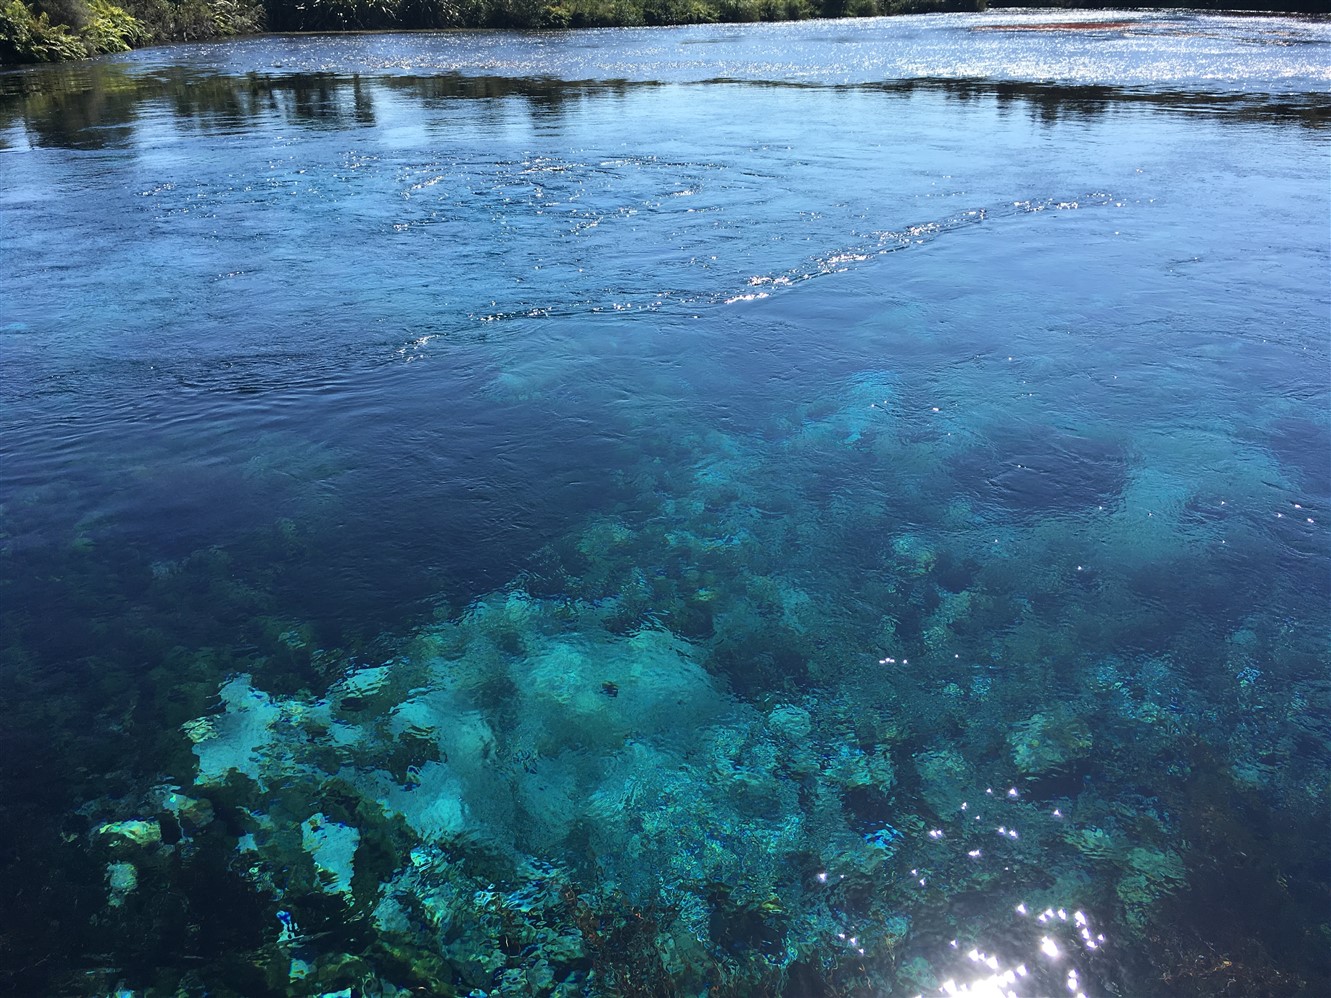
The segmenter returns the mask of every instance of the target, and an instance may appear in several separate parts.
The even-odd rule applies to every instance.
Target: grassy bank
[[[990,0],[118,0],[118,5],[108,0],[0,0],[0,64],[55,62],[121,51],[148,44],[235,36],[266,31],[336,31],[488,27],[537,29],[796,20],[820,17],[850,17],[985,10]],[[1188,3],[1139,1],[1132,6],[1227,10],[1237,9],[1324,14],[1331,10],[1331,0],[1198,0]],[[1079,9],[1103,6],[1091,0],[992,0],[993,6],[1048,7]]]
[[[247,34],[265,30],[265,8],[255,0],[128,0],[119,6],[106,0],[0,0],[0,64],[57,62],[122,51],[164,41],[191,40]]]
[[[487,27],[536,29],[768,21],[983,9],[985,0],[120,0],[119,7],[108,0],[0,0],[0,63],[13,64],[62,61],[121,51],[147,44],[251,34],[263,31],[335,31]]]

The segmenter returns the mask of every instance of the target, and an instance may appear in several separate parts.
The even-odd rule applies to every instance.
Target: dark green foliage
[[[127,6],[146,28],[153,42],[168,41],[187,41],[256,33],[264,28],[263,7],[246,0],[128,0]]]
[[[51,24],[46,14],[38,14],[20,0],[4,0],[0,5],[0,63],[53,62],[84,57],[88,52],[68,27],[58,24]]]
[[[39,11],[21,0],[0,1],[0,63],[55,62],[126,50],[149,40],[149,34],[132,14],[103,0],[42,0]]]
[[[457,27],[463,23],[463,6],[456,0],[400,0],[397,11],[398,24],[404,27],[430,29]]]
[[[63,24],[77,31],[82,31],[92,19],[92,14],[84,0],[39,0],[35,5],[37,10],[46,14],[52,24]]]
[[[644,23],[651,25],[698,23],[709,23],[718,20],[718,10],[706,0],[645,0],[643,8]]]
[[[474,27],[536,29],[798,20],[819,16],[873,16],[885,13],[983,9],[984,0],[127,0],[123,10],[101,0],[34,0],[36,8],[21,0],[0,0],[0,63],[16,63],[75,59],[153,42],[191,40],[249,34],[261,31],[338,31]]]
[[[95,0],[0,0],[0,64],[76,59],[148,43],[244,35],[265,31],[339,31],[476,27],[534,29],[800,20],[812,17],[869,17],[886,15],[985,11],[989,0],[127,0],[123,9]],[[1306,12],[1325,12],[1331,0],[1267,0],[1256,8]],[[1093,0],[995,0],[998,6],[1081,8],[1100,6]],[[1189,6],[1218,10],[1254,7],[1251,0],[1202,0]],[[1158,0],[1145,6],[1169,7],[1177,4]]]
[[[125,50],[153,42],[200,39],[253,33],[263,29],[263,9],[251,0],[130,0],[122,8],[103,0],[37,0],[33,5],[21,0],[0,0],[0,64],[66,61]]]
[[[83,37],[92,52],[96,54],[123,51],[150,41],[150,35],[138,19],[121,7],[114,6],[104,0],[89,0],[86,6],[90,16],[86,25],[82,30]]]
[[[380,29],[394,26],[396,19],[396,0],[303,0],[291,5],[269,4],[269,14],[274,26],[286,27],[294,30],[329,31]]]

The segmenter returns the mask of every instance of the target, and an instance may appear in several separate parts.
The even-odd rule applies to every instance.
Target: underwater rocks
[[[965,799],[973,793],[978,779],[975,769],[960,753],[947,748],[940,748],[918,753],[914,758],[914,765],[922,784],[922,797],[938,815],[947,815],[955,813]]]
[[[343,895],[350,902],[354,857],[360,841],[360,833],[356,828],[329,819],[322,813],[316,813],[300,824],[303,849],[311,856],[322,885],[329,892]]]
[[[777,702],[764,712],[724,695],[693,644],[658,626],[623,634],[607,629],[615,606],[542,599],[516,589],[479,602],[459,619],[423,630],[380,665],[352,665],[322,694],[268,694],[247,674],[222,683],[216,712],[183,725],[198,769],[178,800],[211,799],[239,826],[233,863],[279,910],[281,948],[297,992],[317,980],[334,991],[344,969],[336,946],[317,943],[340,905],[349,924],[371,927],[370,952],[384,986],[510,990],[546,994],[610,993],[645,972],[701,993],[709,966],[763,986],[791,963],[843,948],[847,925],[825,908],[840,890],[858,890],[896,857],[921,822],[896,818],[891,800],[897,777],[890,747],[862,744],[854,704],[836,699]],[[837,870],[835,884],[809,886],[814,871]],[[127,871],[115,872],[121,890],[132,890]],[[895,947],[894,938],[874,936],[872,946]],[[857,907],[887,905],[869,895]]]
[[[93,832],[93,841],[113,858],[106,865],[107,902],[112,909],[122,907],[129,896],[139,888],[139,866],[155,864],[158,854],[162,851],[163,839],[161,826],[156,820],[130,819],[101,824]]]
[[[122,906],[127,896],[138,888],[138,873],[136,868],[132,863],[121,861],[108,864],[107,869],[107,880],[109,900],[109,905],[114,908]]]
[[[252,687],[249,675],[241,675],[233,678],[222,687],[219,694],[224,710],[216,716],[197,719],[187,723],[183,730],[193,744],[199,765],[197,783],[203,785],[221,783],[232,771],[258,781],[261,777],[259,753],[270,741],[274,727],[282,718],[282,708],[263,692]]]
[[[1034,714],[1029,718],[1012,726],[1007,737],[1014,765],[1022,776],[1029,778],[1049,775],[1065,769],[1089,755],[1093,744],[1092,734],[1086,723],[1065,709],[1056,708],[1047,712]]]
[[[847,994],[894,978],[913,992],[936,990],[946,962],[921,957],[910,920],[961,935],[961,915],[995,899],[1059,905],[1095,889],[1094,903],[1134,931],[1150,928],[1164,898],[1189,887],[1167,818],[1144,817],[1137,796],[1141,758],[1169,759],[1167,775],[1189,764],[1169,747],[1204,712],[1169,654],[1103,653],[1137,638],[1136,617],[1094,613],[1106,567],[1080,573],[1086,543],[1058,521],[994,525],[974,503],[949,495],[910,505],[915,472],[962,444],[908,434],[891,379],[870,375],[763,444],[715,432],[691,441],[652,439],[653,452],[709,452],[705,460],[654,460],[634,469],[636,500],[562,539],[537,577],[406,636],[388,636],[374,661],[338,660],[310,687],[271,685],[257,666],[217,684],[216,710],[183,724],[193,772],[176,772],[179,802],[167,810],[187,835],[206,825],[230,868],[270,904],[268,970],[291,993],[336,993],[372,978],[379,993],[618,994],[641,990],[773,992],[837,980]],[[121,915],[147,894],[151,825],[131,810],[104,835],[108,903]],[[1248,636],[1234,638],[1229,661],[1250,726],[1224,725],[1240,760],[1270,754],[1254,725],[1274,656]],[[1113,557],[1148,572],[1183,549],[1149,548],[1118,507],[1091,515],[1093,537],[1125,544]],[[1311,739],[1323,733],[1322,713],[1304,706]]]
[[[1152,908],[1160,899],[1180,890],[1186,879],[1186,870],[1182,859],[1176,852],[1148,847],[1135,847],[1128,852],[1125,871],[1116,884],[1115,891],[1124,904],[1129,924],[1139,928],[1148,922]]]
[[[102,824],[93,833],[116,851],[131,851],[139,848],[159,845],[162,841],[162,830],[159,822],[140,819],[127,820]]]

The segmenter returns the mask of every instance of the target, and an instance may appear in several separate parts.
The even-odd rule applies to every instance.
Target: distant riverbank
[[[1100,9],[1096,4],[1070,0],[1020,3],[982,0],[120,0],[0,0],[0,66],[74,60],[165,42],[205,40],[273,32],[326,32],[468,28],[557,29],[716,23],[742,23],[909,14],[982,11],[989,7]],[[1314,14],[1331,14],[1331,0],[1205,0],[1195,4],[1143,3],[1134,7]]]

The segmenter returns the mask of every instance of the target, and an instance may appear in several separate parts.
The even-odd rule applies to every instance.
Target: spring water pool
[[[1325,20],[1061,11],[552,34],[491,32],[287,37],[150,49],[85,64],[0,73],[0,513],[5,883],[0,976],[15,994],[944,994],[1312,992],[1327,988],[1328,570],[1331,470],[1327,175],[1331,28]]]

